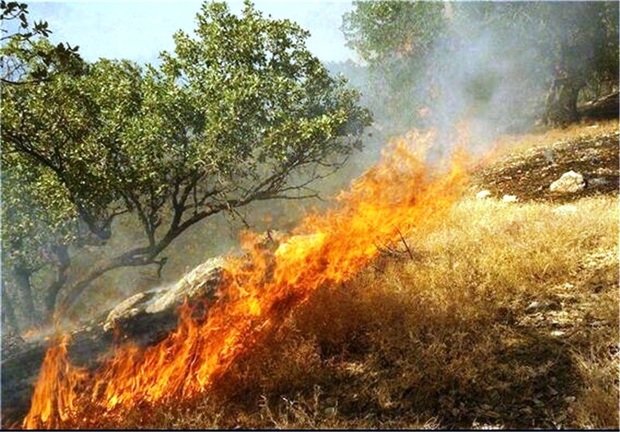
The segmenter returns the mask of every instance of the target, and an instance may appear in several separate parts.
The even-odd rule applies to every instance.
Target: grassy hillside
[[[475,174],[470,191],[432,231],[411,232],[404,242],[385,249],[380,257],[353,280],[341,286],[323,288],[291,316],[286,325],[219,379],[214,392],[199,401],[146,413],[138,412],[121,427],[174,428],[555,428],[618,428],[618,370],[620,357],[618,315],[618,123],[614,122],[591,127],[583,126],[518,137],[504,137],[513,151],[499,151],[496,161]],[[563,197],[548,194],[548,184],[570,169],[580,171],[588,178],[602,178],[577,196]],[[493,193],[492,198],[476,199],[475,193],[485,187]],[[502,202],[502,194],[517,194],[518,202]]]

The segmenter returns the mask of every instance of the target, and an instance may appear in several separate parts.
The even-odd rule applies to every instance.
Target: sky
[[[160,52],[164,50],[170,51],[174,48],[172,36],[179,29],[192,34],[195,24],[195,15],[199,11],[202,0],[155,1],[137,0],[115,1],[83,1],[57,1],[49,2],[29,1],[30,19],[47,21],[52,32],[50,39],[55,43],[66,42],[73,46],[78,45],[80,54],[86,61],[95,61],[100,57],[132,60],[141,63],[156,63]],[[355,53],[346,47],[344,37],[340,29],[343,14],[352,8],[351,1],[333,0],[253,0],[255,8],[267,16],[279,19],[286,18],[296,22],[311,33],[306,45],[319,59],[325,62],[355,59]],[[243,4],[242,0],[227,1],[231,10],[235,12],[241,11]]]

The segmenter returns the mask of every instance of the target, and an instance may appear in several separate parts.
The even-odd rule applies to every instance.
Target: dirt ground
[[[619,187],[619,132],[616,128],[615,132],[607,130],[599,134],[567,138],[556,142],[551,146],[536,146],[523,152],[505,155],[494,163],[475,174],[473,185],[481,189],[487,189],[496,196],[515,195],[521,201],[535,200],[561,203],[599,194],[617,194]],[[566,195],[555,194],[550,191],[549,185],[570,170],[583,174],[586,181],[586,188],[578,193]],[[597,124],[588,128],[597,128]]]

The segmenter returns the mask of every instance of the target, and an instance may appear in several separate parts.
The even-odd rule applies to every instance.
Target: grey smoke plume
[[[599,8],[583,2],[560,3],[512,2],[458,2],[433,4],[435,11],[444,17],[441,26],[413,20],[386,24],[388,30],[402,31],[402,26],[419,26],[419,32],[411,31],[411,40],[402,35],[395,36],[395,47],[388,51],[379,44],[376,61],[370,61],[371,76],[362,87],[376,120],[375,127],[382,138],[401,135],[411,128],[436,128],[442,137],[443,153],[450,152],[451,134],[456,124],[468,123],[476,149],[481,153],[500,134],[526,131],[543,115],[552,86],[567,70],[574,78],[591,73],[594,63],[613,37],[613,25],[605,24],[608,28],[601,30],[603,9],[608,19],[614,20],[609,2]],[[385,139],[378,139],[372,144],[380,146]],[[420,40],[415,39],[420,34],[426,35]],[[352,43],[358,44],[360,40],[352,39]]]
[[[422,84],[422,99],[429,101],[428,124],[446,135],[460,122],[466,122],[469,126],[473,143],[481,152],[500,134],[521,130],[529,126],[540,115],[542,106],[536,103],[544,92],[546,85],[544,65],[537,63],[534,47],[516,37],[501,23],[477,27],[474,15],[465,12],[449,19],[447,35],[437,43],[426,63],[427,82]],[[445,146],[449,147],[451,143],[445,142]],[[526,31],[536,31],[532,28]]]

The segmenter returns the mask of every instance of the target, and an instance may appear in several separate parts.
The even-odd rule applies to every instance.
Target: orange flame
[[[32,407],[37,409],[36,416],[31,413],[24,419],[23,426],[29,429],[35,429],[43,427],[56,427],[69,419],[77,410],[75,389],[88,375],[84,370],[71,366],[67,360],[67,346],[70,339],[66,336],[61,336],[57,344],[53,345],[46,353],[32,399]]]
[[[305,218],[293,234],[272,254],[250,245],[255,236],[247,233],[244,246],[251,257],[229,259],[227,267],[229,277],[223,290],[226,298],[211,306],[205,319],[199,320],[193,317],[193,307],[187,304],[181,308],[179,327],[159,344],[143,349],[130,345],[121,346],[113,356],[87,379],[67,363],[65,342],[49,351],[37,384],[30,411],[22,424],[25,428],[54,427],[64,424],[83,424],[87,413],[99,413],[100,418],[121,419],[132,409],[192,398],[208,390],[214,381],[241,355],[260,343],[261,337],[282,323],[294,308],[304,303],[317,288],[346,281],[362,269],[379,251],[379,247],[393,241],[400,232],[410,232],[413,228],[436,223],[460,195],[467,179],[464,154],[456,151],[450,164],[441,171],[431,169],[423,163],[424,151],[434,138],[432,134],[413,133],[392,144],[389,151],[384,152],[381,162],[353,183],[350,191],[339,196],[339,207],[322,215],[311,215]]]

